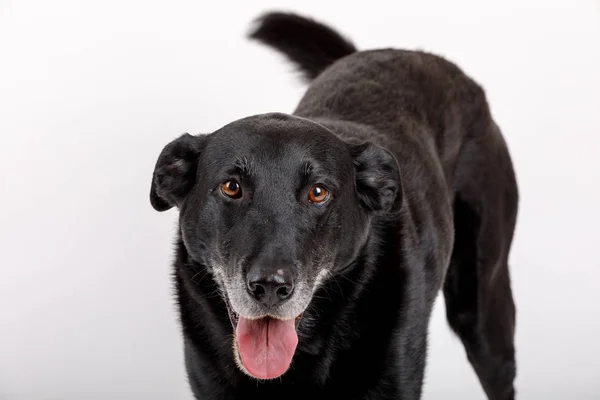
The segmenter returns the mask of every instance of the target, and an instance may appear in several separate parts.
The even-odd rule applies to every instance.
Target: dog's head
[[[222,292],[236,333],[234,352],[241,369],[257,378],[275,378],[288,369],[297,344],[296,328],[300,317],[311,301],[314,292],[327,276],[351,264],[366,241],[371,218],[374,214],[398,210],[402,202],[400,177],[396,160],[390,152],[372,143],[346,143],[320,124],[302,118],[281,114],[265,114],[238,120],[208,135],[195,136],[184,134],[167,145],[158,158],[152,180],[150,199],[155,210],[164,211],[176,206],[180,211],[180,228],[183,242],[191,257],[208,268]]]

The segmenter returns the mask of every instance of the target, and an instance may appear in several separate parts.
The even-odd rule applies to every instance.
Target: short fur
[[[426,52],[389,49],[358,51],[342,35],[319,23],[293,14],[271,13],[260,18],[250,37],[276,48],[297,64],[311,83],[292,115],[273,113],[240,119],[209,135],[182,135],[164,148],[152,178],[151,203],[160,212],[175,206],[181,210],[174,273],[185,345],[185,360],[191,387],[197,399],[420,399],[426,362],[428,324],[436,295],[443,291],[449,325],[459,337],[489,399],[513,399],[516,368],[514,343],[515,313],[509,274],[508,260],[517,214],[518,191],[511,159],[499,128],[492,118],[483,89],[451,62]],[[298,329],[299,343],[290,369],[278,379],[260,382],[246,375],[237,363],[232,341],[234,334],[228,315],[226,300],[237,311],[255,317],[267,312],[251,301],[243,289],[246,270],[255,264],[293,269],[298,284],[296,296],[269,314],[285,318],[305,310]],[[326,181],[333,195],[323,207],[305,202],[306,184]],[[239,178],[246,193],[242,200],[225,199],[217,190],[219,183],[233,175]]]

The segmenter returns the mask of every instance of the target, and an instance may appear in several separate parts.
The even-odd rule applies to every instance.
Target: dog
[[[430,53],[389,48],[359,51],[344,35],[314,19],[291,13],[274,11],[258,16],[247,37],[281,52],[295,65],[309,86],[292,113],[275,112],[242,117],[209,134],[179,134],[160,151],[152,176],[150,202],[160,212],[176,207],[179,216],[174,258],[174,285],[182,331],[185,362],[190,389],[197,399],[420,399],[426,365],[428,325],[436,296],[443,293],[449,326],[459,338],[489,400],[514,399],[516,368],[514,338],[516,308],[512,296],[508,260],[518,212],[518,187],[508,146],[490,111],[484,90],[452,62]]]

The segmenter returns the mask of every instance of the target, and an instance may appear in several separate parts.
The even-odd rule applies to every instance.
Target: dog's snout
[[[294,289],[294,281],[292,272],[289,268],[269,269],[262,268],[259,266],[254,266],[248,271],[247,280],[247,288],[251,295],[259,302],[270,308],[284,301],[290,297]]]

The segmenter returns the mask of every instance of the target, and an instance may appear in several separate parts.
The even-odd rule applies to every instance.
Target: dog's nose
[[[270,308],[284,301],[290,297],[294,288],[294,281],[292,272],[289,268],[271,269],[265,269],[254,265],[248,272],[247,279],[247,286],[250,293],[256,300]]]

